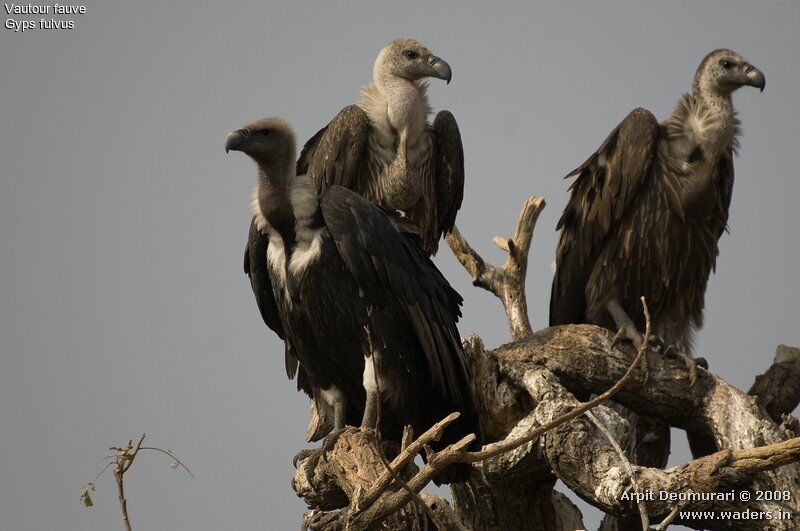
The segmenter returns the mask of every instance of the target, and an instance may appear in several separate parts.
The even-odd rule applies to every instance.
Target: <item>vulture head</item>
[[[252,123],[240,129],[232,131],[227,135],[225,146],[226,153],[232,150],[243,152],[258,162],[266,165],[281,164],[285,163],[292,167],[295,156],[295,138],[292,128],[285,120],[275,117],[263,119]]]
[[[451,68],[447,62],[431,53],[427,48],[417,41],[410,39],[396,39],[381,50],[374,64],[373,74],[376,85],[387,76],[416,81],[428,77],[432,77],[445,80],[449,84],[451,77]]]
[[[694,84],[695,88],[703,92],[711,92],[723,95],[728,95],[744,85],[756,87],[763,91],[765,84],[765,76],[761,71],[749,63],[740,55],[730,49],[718,49],[708,54],[701,63],[696,73]]]

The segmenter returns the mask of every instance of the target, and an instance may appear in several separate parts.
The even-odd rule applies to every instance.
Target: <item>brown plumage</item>
[[[567,176],[578,176],[571,188],[571,198],[557,226],[561,231],[550,305],[550,324],[591,323],[621,331],[635,343],[644,324],[639,297],[645,296],[652,316],[653,331],[667,344],[690,353],[692,332],[702,325],[705,288],[710,274],[714,269],[718,252],[717,241],[726,228],[734,176],[732,157],[737,145],[738,123],[731,101],[731,93],[743,84],[764,88],[764,75],[731,50],[716,50],[705,58],[696,72],[692,93],[683,96],[670,118],[661,124],[646,109],[636,109],[623,120],[589,159]]]
[[[320,191],[324,185],[341,185],[352,190],[387,210],[403,212],[416,226],[426,253],[435,254],[440,236],[452,230],[463,197],[464,177],[463,151],[458,125],[449,111],[439,111],[431,125],[427,120],[431,111],[423,78],[436,77],[450,81],[450,66],[418,42],[407,39],[396,39],[380,51],[373,68],[374,82],[363,89],[361,103],[347,107],[305,144],[297,164],[297,175],[308,174]]]

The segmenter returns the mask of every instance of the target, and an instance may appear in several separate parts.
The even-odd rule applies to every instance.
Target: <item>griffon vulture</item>
[[[320,191],[323,185],[340,185],[350,189],[387,210],[403,212],[416,226],[427,254],[435,254],[440,236],[452,230],[457,212],[461,205],[464,185],[464,159],[460,133],[455,119],[449,111],[439,111],[431,125],[427,120],[431,110],[427,95],[427,85],[422,79],[432,77],[451,81],[451,67],[417,41],[397,38],[380,51],[373,67],[373,82],[362,90],[360,104],[347,106],[326,126],[314,135],[302,149],[297,165],[297,174],[308,174]]]
[[[644,295],[650,311],[652,329],[667,350],[673,350],[695,369],[690,359],[693,332],[702,326],[705,288],[718,256],[718,240],[726,229],[734,177],[733,156],[738,146],[739,124],[732,102],[732,92],[746,84],[764,90],[765,75],[732,50],[720,49],[707,54],[696,71],[691,93],[682,96],[669,119],[660,123],[647,109],[635,109],[611,133],[594,154],[567,177],[578,176],[571,188],[571,197],[557,226],[561,231],[551,296],[550,324],[592,323],[618,331],[616,339],[627,338],[640,346],[644,321],[640,299]]]
[[[259,307],[267,324],[289,343],[312,387],[328,410],[337,431],[347,424],[375,427],[378,400],[381,408],[381,433],[386,437],[398,441],[407,423],[419,434],[453,411],[462,413],[457,422],[446,430],[440,447],[474,432],[479,438],[478,420],[470,386],[470,376],[456,325],[462,300],[417,244],[400,232],[380,208],[345,187],[328,186],[319,194],[308,176],[295,176],[295,143],[293,131],[285,121],[269,117],[228,134],[225,149],[244,152],[258,164],[258,182],[251,205],[253,220],[247,251],[248,269]],[[446,482],[465,479],[466,466],[452,468],[437,479]]]

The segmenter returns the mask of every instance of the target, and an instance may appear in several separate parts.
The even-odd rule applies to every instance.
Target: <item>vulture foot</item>
[[[689,372],[689,379],[690,387],[693,387],[697,380],[697,366],[708,369],[708,364],[705,358],[694,358],[687,353],[679,350],[673,345],[669,345],[663,350],[664,356],[681,361],[684,363]]]
[[[638,352],[643,342],[643,335],[638,331],[633,323],[629,322],[630,323],[625,323],[618,327],[618,330],[612,341],[611,348],[614,348],[623,341],[627,340],[631,342]]]
[[[323,438],[320,448],[316,449],[306,449],[302,450],[295,455],[293,459],[293,464],[296,470],[302,462],[308,461],[305,471],[308,484],[312,485],[314,472],[320,460],[327,453],[333,449],[338,438],[345,432],[347,428],[341,428],[333,431]]]
[[[643,341],[643,337],[632,322],[627,322],[620,325],[612,341],[611,348],[612,350],[620,343],[625,340],[631,341],[637,352],[641,349]],[[642,386],[646,385],[649,379],[649,365],[646,351],[641,360],[641,367],[643,374]],[[651,337],[648,343],[648,348],[652,348],[657,345],[657,338]]]

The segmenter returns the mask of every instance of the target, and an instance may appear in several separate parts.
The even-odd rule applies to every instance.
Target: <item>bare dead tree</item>
[[[376,434],[354,428],[346,430],[310,471],[308,461],[300,462],[292,488],[309,505],[302,524],[308,529],[440,529],[447,530],[542,529],[571,530],[584,528],[580,511],[562,494],[553,489],[557,478],[584,500],[617,519],[604,521],[602,529],[657,529],[678,523],[697,529],[795,529],[794,521],[774,517],[797,514],[800,509],[800,447],[796,420],[790,415],[800,400],[800,351],[780,346],[774,362],[746,395],[709,371],[699,371],[695,385],[689,385],[688,368],[682,363],[645,350],[633,352],[630,346],[612,347],[612,333],[592,325],[558,326],[534,332],[529,320],[524,285],[534,225],[545,203],[534,196],[524,203],[513,238],[492,240],[509,255],[500,268],[485,262],[456,229],[446,240],[472,278],[475,285],[493,292],[502,302],[514,341],[488,351],[476,335],[464,341],[482,426],[488,442],[480,452],[467,451],[471,435],[436,453],[429,446],[458,415],[452,414],[415,439],[407,429],[401,444],[379,446]],[[619,406],[654,417],[704,440],[711,453],[670,469],[641,466],[632,458],[635,436],[629,423],[617,410]],[[471,481],[453,487],[452,503],[421,491],[440,470],[455,462],[472,464]],[[724,511],[768,515],[751,519],[722,518]],[[421,470],[412,461],[419,452],[427,457]],[[392,457],[389,471],[382,460],[382,450]],[[759,499],[755,492],[781,493]],[[659,497],[661,491],[671,494],[666,500]],[[713,499],[700,493],[719,493]]]

